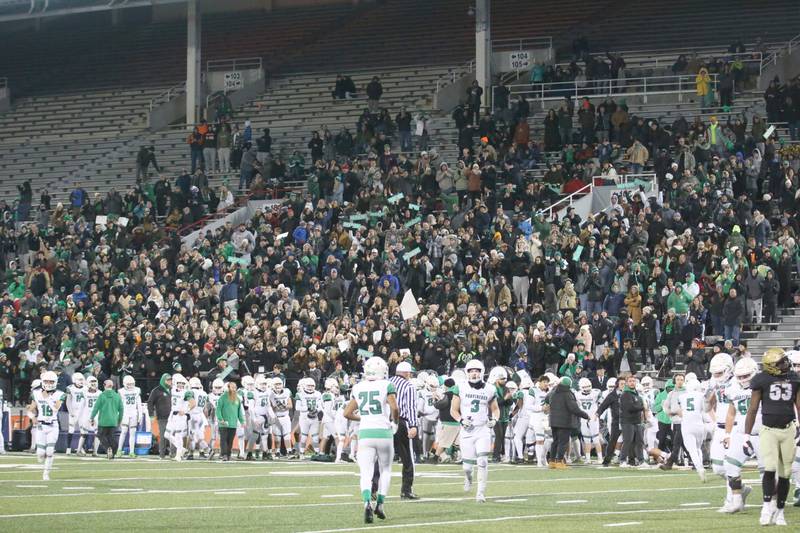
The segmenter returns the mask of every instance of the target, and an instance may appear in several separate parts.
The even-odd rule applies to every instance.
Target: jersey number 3
[[[363,391],[358,394],[359,400],[359,411],[361,415],[378,415],[382,413],[382,407],[378,397],[380,393],[379,391]],[[367,409],[367,403],[368,405],[369,409]]]
[[[790,384],[786,383],[773,383],[770,387],[769,392],[769,396],[771,400],[776,401],[790,401],[792,397],[792,388]]]

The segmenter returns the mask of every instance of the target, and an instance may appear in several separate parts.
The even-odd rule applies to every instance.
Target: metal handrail
[[[452,67],[448,67],[448,72],[437,79],[435,92],[438,93],[440,89],[447,85],[454,83],[459,78],[466,74],[471,73],[475,70],[475,60],[473,59],[464,64]]]
[[[552,219],[553,214],[573,205],[579,199],[593,192],[595,187],[594,182],[594,177],[590,182],[573,193],[562,198],[545,209],[538,212],[546,214],[546,220]],[[649,191],[652,191],[656,181],[654,172],[647,173],[633,174],[627,174],[623,176],[618,176],[619,184],[626,184],[633,181],[639,180],[651,182]]]
[[[208,60],[206,70],[207,72],[218,71],[234,71],[242,69],[261,69],[263,65],[262,57],[252,57],[248,58],[236,58],[220,60]]]
[[[174,98],[186,92],[186,83],[185,81],[169,88],[155,96],[150,102],[149,107],[151,112],[157,105],[171,101]]]
[[[491,42],[491,47],[492,51],[503,51],[524,50],[530,48],[547,48],[550,50],[548,59],[552,59],[553,42],[553,38],[549,36],[546,37],[530,38],[493,39]]]
[[[567,96],[577,99],[585,97],[592,98],[619,95],[631,96],[636,95],[642,95],[646,99],[648,95],[661,94],[676,94],[691,93],[696,92],[695,75],[685,75],[683,76],[656,76],[635,78],[591,80],[577,80],[536,84],[520,84],[507,86],[511,97],[522,95],[529,100],[537,100],[542,102],[562,99]],[[718,82],[718,74],[710,74],[712,89],[716,89]],[[492,86],[493,96],[496,86]]]
[[[778,59],[785,52],[787,55],[792,53],[794,48],[800,47],[800,33],[791,39],[769,53],[764,57],[762,57],[761,68],[762,71],[770,63],[776,64]]]

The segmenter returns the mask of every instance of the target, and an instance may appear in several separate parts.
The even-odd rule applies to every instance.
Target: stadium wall
[[[259,10],[270,11],[274,9],[303,8],[326,5],[355,5],[369,2],[373,0],[227,0],[223,2],[205,0],[202,5],[203,12],[207,14],[237,11],[248,11]],[[173,5],[153,6],[152,11],[152,22],[163,22],[184,19],[186,15],[186,6],[182,4],[171,4]]]

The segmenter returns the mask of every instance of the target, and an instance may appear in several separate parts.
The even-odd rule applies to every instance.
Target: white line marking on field
[[[217,495],[242,495],[246,494],[246,491],[215,491],[214,494]]]
[[[113,488],[112,487],[111,492],[134,492],[143,491],[143,489],[141,488]]]
[[[269,472],[270,475],[285,476],[312,476],[316,477],[321,476],[350,476],[355,473],[352,471],[330,471],[308,470],[303,471],[281,471]]]
[[[17,488],[47,488],[47,485],[16,485]]]
[[[94,490],[94,487],[82,486],[67,486],[63,487],[63,490]]]
[[[577,500],[562,500],[555,502],[558,504],[566,504],[583,503],[587,503],[587,500],[583,499],[579,499]]]
[[[621,502],[617,502],[618,505],[640,505],[650,503],[647,501],[625,501]]]
[[[516,498],[514,499],[499,499],[495,500],[496,502],[505,503],[524,502],[528,500],[525,498]]]
[[[433,526],[478,523],[504,522],[520,520],[547,519],[574,517],[575,513],[553,513],[551,514],[540,514],[474,519],[464,519],[433,522],[411,523],[387,525],[379,525],[375,526],[309,531],[302,532],[305,533],[337,533],[353,531],[371,530],[394,529],[417,527],[428,527]],[[678,509],[672,508],[662,508],[660,509],[634,510],[632,511],[609,511],[587,512],[581,513],[580,517],[593,516],[601,516],[628,515],[650,513],[673,513]],[[704,510],[703,511],[711,509],[711,507],[698,508],[686,509],[681,510],[685,512]]]
[[[615,523],[605,524],[602,526],[607,527],[622,527],[629,526],[640,525],[643,523],[641,522],[624,522],[620,523]]]
[[[338,498],[349,497],[353,497],[353,494],[328,494],[326,495],[322,495],[321,498]]]
[[[296,496],[299,496],[299,493],[294,493],[290,492],[288,493],[273,493],[267,494],[267,496],[274,497]]]
[[[708,502],[695,502],[693,503],[684,503],[679,505],[682,507],[687,507],[702,506],[706,506],[711,504]]]

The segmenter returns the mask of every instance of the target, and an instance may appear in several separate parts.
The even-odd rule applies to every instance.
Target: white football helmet
[[[439,388],[440,384],[439,383],[439,379],[437,376],[431,375],[429,374],[426,379],[426,386],[428,390],[433,391]]]
[[[42,384],[41,379],[34,379],[31,384],[31,391],[33,391],[38,390],[42,388]]]
[[[302,387],[305,392],[309,394],[313,393],[316,389],[316,384],[315,382],[312,378],[308,377],[304,378],[304,382]]]
[[[78,388],[80,388],[84,387],[85,383],[85,377],[82,373],[78,372],[75,372],[72,376],[72,384]]]
[[[501,380],[507,380],[508,376],[507,372],[505,368],[500,366],[496,366],[491,369],[488,378],[487,382],[493,385],[498,381]]]
[[[789,350],[785,352],[792,365],[792,368],[795,373],[800,373],[800,350]]]
[[[90,391],[94,391],[98,389],[98,381],[96,377],[91,375],[86,378],[86,380],[87,386]],[[43,382],[44,384],[44,379]]]
[[[684,386],[684,390],[690,392],[696,392],[701,390],[702,388],[701,384],[698,380],[695,380],[691,381],[686,381]]]
[[[215,394],[219,395],[223,393],[224,387],[224,383],[222,379],[218,378],[216,378],[212,383],[212,392]]]
[[[426,384],[429,373],[423,370],[418,372],[416,377],[424,384]]]
[[[202,389],[202,383],[200,379],[196,377],[193,377],[189,379],[189,387],[192,389]]]
[[[275,377],[272,379],[273,389],[274,391],[279,394],[283,391],[284,385],[283,380],[279,377]]]
[[[175,373],[172,378],[173,386],[177,392],[181,392],[187,389],[188,383],[186,379],[180,374]]]
[[[252,391],[254,387],[254,379],[251,375],[246,375],[241,378],[241,383],[243,388],[247,390]]]
[[[409,380],[410,382],[415,388],[418,392],[424,388],[424,382],[419,379],[420,378],[414,377]]]
[[[744,357],[736,363],[734,370],[734,375],[742,388],[749,388],[752,379],[758,371],[758,365],[751,357]]]
[[[468,381],[471,383],[480,383],[483,379],[483,375],[485,371],[485,367],[481,361],[476,359],[471,359],[473,360],[468,361],[465,367],[465,371],[467,375]],[[473,371],[479,371],[479,373],[473,373]]]
[[[255,385],[255,388],[261,392],[267,391],[269,387],[269,384],[267,379],[264,375],[260,374],[256,376],[254,381]]]
[[[651,377],[649,376],[644,376],[641,381],[641,384],[644,391],[648,391],[651,389],[653,381]]]
[[[592,386],[591,381],[587,378],[581,378],[579,381],[579,388],[582,393],[587,394],[592,391]]]
[[[710,362],[709,367],[713,379],[720,383],[723,383],[728,381],[732,375],[733,367],[733,361],[731,356],[726,353],[719,353],[714,356]]]
[[[368,358],[364,365],[364,373],[365,379],[370,381],[386,379],[388,375],[388,365],[382,358],[375,356]]]
[[[533,386],[533,382],[531,378],[527,376],[525,376],[521,381],[519,387],[521,389],[525,390],[529,389]]]
[[[123,377],[123,385],[125,389],[129,390],[133,390],[135,387],[135,380],[132,376],[128,375],[127,375]]]
[[[55,372],[51,371],[46,371],[41,374],[41,385],[43,390],[47,392],[51,392],[56,389],[57,383],[58,378]]]
[[[332,378],[326,378],[324,382],[324,387],[326,391],[330,391],[333,387],[334,385],[338,385],[338,383],[336,379]]]
[[[518,385],[513,381],[509,381],[506,385],[507,390],[511,392],[512,394],[518,391],[519,389]]]
[[[456,369],[451,373],[451,377],[457,385],[465,382],[467,381],[467,377],[466,372],[460,369]]]
[[[607,380],[606,390],[609,391],[613,391],[616,389],[617,383],[617,379],[613,377],[612,377]]]

